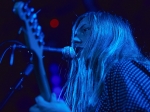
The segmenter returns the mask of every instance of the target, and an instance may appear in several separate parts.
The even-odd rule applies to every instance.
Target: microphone
[[[67,46],[63,48],[56,48],[46,47],[45,45],[44,50],[44,51],[57,52],[62,53],[63,56],[68,59],[69,58],[73,59],[74,57],[75,59],[76,55],[74,48],[73,50],[73,47]]]
[[[54,52],[63,53],[61,54],[65,57],[63,58],[72,59],[76,57],[75,49],[74,51],[73,47],[67,46],[63,48],[55,48],[44,46],[43,49],[45,51]],[[20,45],[16,45],[16,48],[27,48],[27,47]]]

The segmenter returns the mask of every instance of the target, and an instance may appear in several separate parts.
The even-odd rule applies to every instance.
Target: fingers
[[[43,97],[39,95],[39,96],[36,97],[35,100],[37,103],[40,102],[46,102]],[[56,102],[57,100],[56,94],[54,93],[52,93],[51,96],[51,101],[49,102]]]
[[[50,102],[45,101],[43,97],[39,95],[39,96],[36,97],[35,100],[38,106],[46,107],[46,106],[53,105],[53,103],[57,103],[57,97],[56,97],[56,94],[54,93],[51,94],[51,101]],[[52,102],[54,102],[52,103]]]
[[[39,108],[38,107],[36,103],[34,106],[30,107],[29,112],[40,112]]]
[[[43,106],[44,107],[49,105],[49,102],[45,101],[43,97],[41,96],[37,96],[35,99],[36,102],[38,106]]]
[[[56,102],[57,100],[56,95],[57,94],[53,93],[51,95],[51,102]]]
[[[69,108],[63,100],[57,101],[57,98],[55,94],[53,93],[51,96],[51,101],[49,102],[45,101],[43,97],[41,96],[37,96],[35,99],[35,100],[37,104],[33,106],[28,110],[31,112],[70,112],[70,109]]]

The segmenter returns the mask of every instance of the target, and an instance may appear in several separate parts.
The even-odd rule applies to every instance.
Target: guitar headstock
[[[26,5],[25,3],[20,1],[21,2],[16,2],[13,9],[13,12],[19,16],[19,17],[24,23],[23,29],[25,36],[26,43],[27,47],[36,53],[36,54],[38,58],[42,58],[43,50],[44,40],[43,42],[44,36],[44,35],[42,31],[41,32],[41,27],[38,23],[37,16],[35,12],[34,14],[34,8],[29,8],[27,3]]]

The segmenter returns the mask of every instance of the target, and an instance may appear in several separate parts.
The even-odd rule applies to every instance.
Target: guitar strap
[[[133,60],[131,62],[137,67],[150,77],[150,72],[141,64]]]

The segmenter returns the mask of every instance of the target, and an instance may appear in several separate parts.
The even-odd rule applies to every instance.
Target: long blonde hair
[[[85,47],[86,46],[81,52],[79,57],[72,60],[71,65],[70,71],[68,76],[68,80],[66,84],[66,89],[64,96],[67,104],[72,108],[72,112],[83,112],[83,111],[87,112],[96,111],[99,105],[98,106],[99,97],[103,91],[104,81],[107,73],[114,63],[119,61],[123,59],[128,60],[132,59],[137,60],[139,60],[144,59],[137,46],[134,40],[130,26],[126,20],[124,20],[120,17],[104,12],[89,12],[79,17],[75,23],[72,29],[72,38],[74,38],[74,33],[78,24],[80,24],[80,21],[84,18],[88,18],[89,25],[90,23],[92,33],[90,39],[89,37],[86,41]]]

